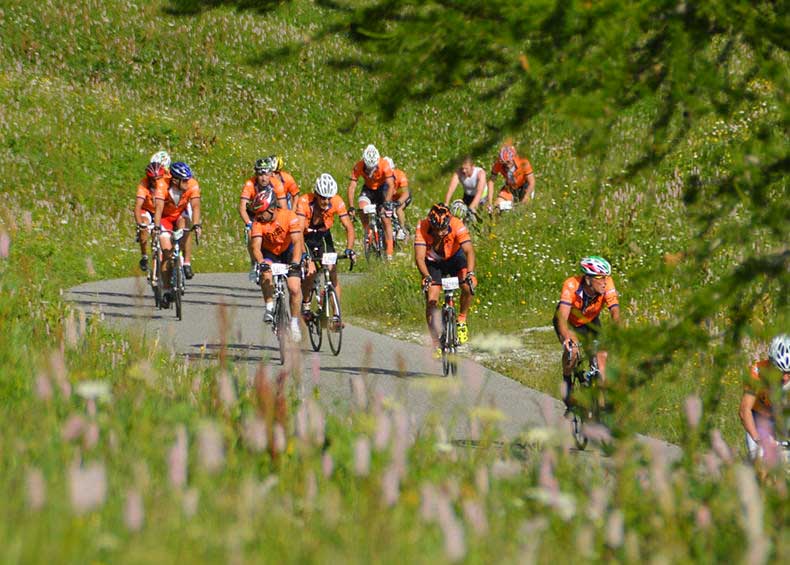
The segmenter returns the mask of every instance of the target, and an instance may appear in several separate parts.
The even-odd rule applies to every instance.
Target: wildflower
[[[237,398],[232,382],[228,374],[223,370],[218,377],[218,381],[219,397],[221,402],[226,409],[230,409],[235,405]]]
[[[376,425],[374,437],[374,446],[377,451],[381,451],[388,445],[391,435],[392,425],[390,417],[385,413],[381,413],[376,419]]]
[[[530,498],[534,499],[554,509],[562,519],[566,521],[571,519],[575,514],[576,506],[575,499],[569,494],[563,493],[558,491],[554,492],[544,488],[530,489],[527,494]]]
[[[765,563],[769,549],[769,542],[763,531],[763,504],[762,495],[756,481],[752,468],[742,465],[738,465],[736,470],[737,488],[743,511],[742,515],[743,527],[747,534],[748,546],[748,552],[745,561],[749,563]]]
[[[189,488],[184,494],[182,500],[182,507],[184,514],[188,517],[192,517],[197,512],[199,500],[199,492],[194,488]]]
[[[259,417],[255,415],[249,415],[244,420],[242,430],[242,437],[247,447],[254,452],[259,453],[264,451],[268,444],[268,439],[266,425],[264,421]]]
[[[83,438],[83,444],[85,448],[89,450],[94,448],[98,443],[100,433],[98,425],[95,421],[91,421],[88,425],[84,433]]]
[[[316,498],[318,494],[318,486],[316,477],[314,472],[311,470],[307,472],[305,480],[305,493],[304,497],[305,501],[305,507],[312,508]]]
[[[322,410],[318,403],[312,399],[308,399],[307,404],[307,411],[311,436],[315,445],[319,446],[323,446],[325,442],[325,431],[326,421]]]
[[[429,483],[426,483],[421,486],[421,498],[420,513],[424,521],[428,522],[432,522],[436,519],[437,513],[437,500],[438,494],[436,488]]]
[[[62,438],[66,441],[73,441],[80,437],[81,437],[86,425],[85,419],[81,416],[73,413],[66,421],[61,431]]]
[[[603,443],[608,443],[612,441],[612,437],[610,432],[606,426],[596,423],[585,423],[582,430],[585,436],[591,440]]]
[[[732,460],[732,453],[729,447],[723,438],[720,431],[718,429],[714,429],[711,434],[711,444],[715,453],[718,455],[720,459],[726,463],[730,463]]]
[[[10,254],[10,246],[11,240],[9,235],[4,229],[0,234],[0,259],[7,259]]]
[[[332,458],[329,453],[324,453],[321,458],[322,468],[322,472],[325,478],[329,478],[333,473],[334,463]]]
[[[444,535],[444,541],[445,553],[450,561],[457,561],[463,558],[466,553],[466,547],[463,529],[452,508],[449,498],[439,493],[437,501],[437,520]]]
[[[169,479],[172,486],[176,488],[181,488],[185,486],[187,479],[188,451],[187,450],[187,434],[184,425],[179,425],[176,431],[176,442],[170,450],[168,454]]]
[[[491,471],[493,476],[498,479],[504,479],[513,478],[521,474],[522,470],[520,464],[512,460],[504,460],[498,459],[493,463]]]
[[[45,374],[41,373],[37,377],[35,383],[35,391],[36,397],[45,402],[50,400],[53,395],[53,391],[51,381]]]
[[[103,381],[83,381],[76,385],[76,394],[89,401],[92,400],[109,400],[111,396],[110,388],[108,383]]]
[[[26,491],[28,507],[32,510],[38,510],[42,508],[46,499],[46,483],[43,474],[39,468],[30,468],[26,475]]]
[[[606,544],[613,548],[618,548],[623,545],[624,535],[624,519],[622,511],[618,509],[613,510],[608,517],[606,528]]]
[[[275,453],[283,453],[286,448],[287,442],[284,427],[279,423],[275,423],[273,429],[273,447]]]
[[[695,518],[696,524],[699,529],[706,530],[710,528],[712,524],[712,516],[710,510],[707,506],[703,505],[698,508],[695,514]]]
[[[470,524],[475,533],[479,536],[485,536],[488,531],[488,524],[484,508],[480,501],[471,499],[466,499],[463,503],[463,511],[466,522]]]
[[[107,483],[105,468],[102,463],[92,463],[83,468],[76,462],[69,467],[68,474],[68,481],[72,506],[77,514],[82,514],[101,506],[104,502],[106,497]]]
[[[699,424],[702,412],[702,403],[700,398],[696,395],[689,395],[685,401],[685,412],[687,421],[691,429],[696,429]]]
[[[489,476],[487,467],[481,466],[476,470],[475,477],[475,484],[479,493],[484,496],[488,494],[489,490]]]
[[[129,530],[134,532],[138,531],[142,528],[144,517],[143,499],[140,493],[134,489],[129,489],[126,494],[126,498],[124,508],[124,523]]]
[[[383,503],[387,506],[394,506],[397,502],[399,495],[399,487],[400,483],[398,469],[392,464],[385,472],[381,479],[382,499]]]
[[[357,439],[354,445],[354,471],[357,476],[368,476],[370,469],[370,443],[367,437],[362,436]]]

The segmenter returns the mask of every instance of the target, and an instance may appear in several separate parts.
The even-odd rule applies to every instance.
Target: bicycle
[[[272,330],[278,341],[281,364],[285,364],[286,350],[290,336],[290,310],[289,297],[287,285],[287,277],[289,269],[288,265],[281,263],[273,263],[268,266],[272,273],[274,292],[274,309],[271,324]],[[259,273],[259,284],[261,273]]]
[[[588,443],[588,439],[584,432],[584,422],[600,422],[600,418],[603,398],[600,387],[600,379],[601,375],[598,365],[596,352],[597,342],[589,355],[589,369],[584,368],[585,357],[578,345],[574,342],[572,346],[578,349],[579,355],[579,360],[573,371],[571,381],[571,389],[567,392],[569,399],[574,387],[589,389],[589,407],[586,409],[571,401],[570,411],[571,417],[571,431],[576,445],[579,450],[584,450]]]
[[[457,316],[455,308],[455,293],[460,289],[460,282],[458,277],[443,277],[441,281],[444,294],[444,302],[442,308],[442,329],[440,337],[440,344],[443,376],[454,375],[458,374],[456,353],[460,344],[457,334]],[[474,296],[474,289],[471,284],[470,280],[465,281],[470,285],[470,291]],[[427,294],[427,284],[423,290]]]
[[[333,252],[322,254],[320,259],[313,259],[318,271],[315,276],[309,299],[311,305],[315,299],[315,306],[306,314],[305,319],[311,344],[314,351],[319,351],[322,344],[323,329],[326,329],[327,338],[331,351],[336,357],[341,351],[343,324],[339,297],[330,276],[330,266],[336,265],[338,260],[348,258]],[[311,257],[317,257],[319,250],[311,250]],[[350,258],[350,264],[349,271],[353,270],[354,260]]]
[[[170,289],[175,309],[176,317],[180,322],[182,319],[182,297],[185,293],[185,277],[183,269],[183,257],[180,246],[180,241],[184,234],[184,229],[180,228],[172,232],[173,248],[168,262],[170,266]],[[170,308],[170,302],[163,301],[164,290],[161,284],[163,261],[161,248],[158,236],[155,232],[152,243],[153,265],[149,272],[149,282],[153,289],[156,307],[160,309]]]
[[[370,261],[371,255],[381,260],[385,251],[385,234],[383,224],[376,204],[368,204],[362,208],[362,212],[368,216],[367,233],[364,234],[363,241],[363,250],[366,260]]]

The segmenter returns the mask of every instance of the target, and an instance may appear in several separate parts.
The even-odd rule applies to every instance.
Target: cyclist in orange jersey
[[[274,164],[274,176],[281,182],[286,194],[288,209],[295,209],[297,200],[298,200],[300,191],[299,187],[294,178],[291,174],[283,169],[284,163],[283,158],[279,155],[271,155],[270,158]]]
[[[335,253],[335,247],[331,232],[335,215],[339,218],[346,232],[347,244],[343,254],[353,261],[355,256],[353,249],[355,237],[355,232],[343,199],[337,194],[338,188],[336,181],[330,174],[324,173],[317,178],[314,187],[315,192],[303,195],[299,198],[296,209],[296,213],[303,221],[305,245],[307,251],[312,259],[319,260],[324,252]],[[309,261],[308,270],[302,285],[302,299],[308,299],[313,285],[316,273],[313,262]],[[341,294],[340,282],[337,274],[337,270],[333,264],[330,268],[330,276],[339,298]],[[309,313],[310,309],[310,302],[302,302],[302,314]]]
[[[461,282],[461,296],[457,327],[458,341],[463,344],[468,341],[467,315],[471,304],[472,290],[478,284],[474,273],[475,263],[475,253],[470,234],[461,220],[452,216],[448,207],[438,202],[430,210],[427,218],[421,220],[416,229],[414,246],[415,256],[415,263],[422,277],[423,288],[427,289],[426,300],[426,319],[435,350],[433,356],[442,355],[439,346],[439,329],[440,321],[436,315],[438,301],[442,287],[441,279],[445,275],[458,277]]]
[[[266,188],[256,195],[250,207],[254,220],[251,232],[252,247],[265,305],[264,322],[272,323],[274,310],[274,291],[273,278],[270,267],[271,263],[283,263],[289,265],[287,283],[290,297],[291,333],[295,341],[302,339],[299,324],[299,309],[302,295],[301,290],[302,263],[307,259],[304,252],[303,223],[294,211],[278,207],[276,197],[270,187]]]
[[[139,267],[145,273],[148,269],[148,238],[150,226],[155,215],[155,206],[154,197],[157,187],[167,187],[167,182],[165,178],[165,168],[157,162],[151,162],[146,168],[146,175],[140,181],[137,187],[134,214],[137,226],[137,237],[140,244],[141,256]]]
[[[393,235],[398,239],[403,241],[407,236],[407,228],[405,218],[405,209],[411,204],[412,200],[408,178],[402,170],[395,167],[393,160],[389,157],[384,157],[393,172],[393,182],[394,192],[391,201],[401,203],[395,210],[400,226],[399,232]]]
[[[579,352],[580,336],[593,337],[598,333],[601,324],[599,315],[604,306],[608,307],[612,320],[618,324],[620,320],[619,298],[611,274],[611,266],[606,260],[598,256],[588,256],[579,261],[583,275],[570,277],[564,281],[560,299],[555,312],[553,323],[557,335],[563,346],[562,365],[564,386],[563,400],[568,408],[572,390],[572,373],[579,361]],[[595,351],[588,342],[585,349],[590,355],[596,354],[601,380],[605,382],[605,372],[607,355],[605,351]]]
[[[493,164],[488,182],[488,193],[494,195],[494,178],[500,174],[504,180],[504,185],[497,196],[493,206],[498,207],[501,201],[506,200],[516,203],[525,203],[534,198],[535,184],[535,179],[532,167],[528,160],[517,155],[515,148],[511,145],[505,145],[500,151],[498,158]]]
[[[165,291],[163,298],[166,306],[170,299],[168,286],[170,282],[169,265],[169,259],[173,249],[170,237],[176,229],[186,228],[188,220],[192,220],[192,228],[199,237],[202,231],[201,225],[200,188],[188,165],[182,162],[174,162],[171,166],[171,173],[172,177],[168,186],[158,186],[155,195],[155,203],[154,230],[157,235],[161,234],[160,241],[163,254],[162,277]],[[184,268],[184,274],[187,279],[191,279],[193,275],[190,252],[191,230],[187,230],[182,239],[182,245],[185,249]]]
[[[388,163],[381,157],[376,147],[371,144],[367,146],[363,152],[363,159],[357,162],[352,171],[348,188],[349,213],[353,218],[356,210],[352,205],[354,201],[354,195],[359,177],[364,177],[364,184],[357,204],[360,209],[370,204],[375,204],[384,210],[382,221],[384,228],[387,259],[392,260],[393,249],[392,216],[393,210],[391,202],[394,191],[394,174]],[[367,216],[362,214],[363,234],[367,234]]]
[[[780,397],[790,391],[790,334],[779,334],[771,341],[767,359],[756,362],[751,368],[751,377],[745,385],[739,409],[739,415],[745,431],[746,446],[750,461],[763,457],[767,448],[776,448],[776,412],[773,407],[772,396]]]
[[[287,193],[284,186],[274,174],[276,161],[274,157],[258,158],[254,164],[254,176],[246,180],[241,192],[239,206],[239,213],[245,225],[248,252],[251,264],[249,275],[249,280],[254,283],[258,280],[257,265],[252,250],[252,241],[249,236],[253,224],[249,208],[256,195],[265,189],[271,189],[275,195],[279,208],[289,208],[287,200]]]

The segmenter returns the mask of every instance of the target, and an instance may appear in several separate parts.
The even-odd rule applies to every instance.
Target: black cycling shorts
[[[441,278],[448,277],[457,276],[462,284],[466,274],[467,264],[466,255],[460,248],[457,253],[448,259],[441,261],[434,261],[426,259],[426,265],[433,282],[431,286],[441,286]]]

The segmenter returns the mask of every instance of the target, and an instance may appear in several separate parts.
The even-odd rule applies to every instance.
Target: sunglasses
[[[592,278],[598,280],[605,279],[606,277],[606,275],[593,275]]]

